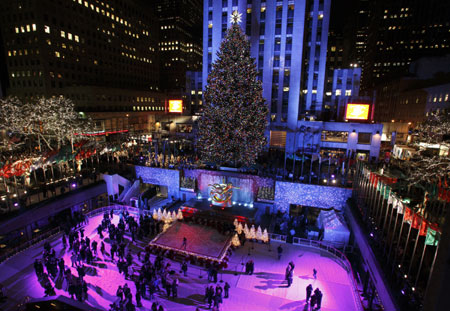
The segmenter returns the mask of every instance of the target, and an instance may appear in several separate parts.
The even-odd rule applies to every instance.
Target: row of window
[[[160,106],[133,106],[133,111],[161,111],[165,110],[165,108]]]
[[[449,101],[449,93],[444,94],[440,93],[442,94],[431,95],[429,96],[428,101],[429,102],[435,102],[433,103],[440,102],[445,101],[445,102]]]
[[[32,23],[34,24],[29,24],[21,26],[19,26],[15,27],[15,33],[22,33],[29,32],[33,31],[33,32],[37,30],[36,24]]]

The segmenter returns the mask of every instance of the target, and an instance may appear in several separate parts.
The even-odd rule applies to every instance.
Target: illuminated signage
[[[169,113],[182,113],[183,111],[183,109],[182,100],[169,100],[169,102],[168,109]]]
[[[369,118],[370,105],[368,104],[354,104],[348,103],[350,104],[347,104],[346,114],[345,118],[349,120],[368,120]]]

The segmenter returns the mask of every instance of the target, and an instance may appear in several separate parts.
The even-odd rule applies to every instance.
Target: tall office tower
[[[163,90],[170,91],[184,91],[186,84],[186,71],[200,71],[202,62],[202,0],[157,0],[155,6],[160,22],[160,37],[159,48],[161,60],[161,84]]]
[[[323,108],[324,89],[329,17],[330,6],[331,0],[284,0],[280,1],[272,0],[224,0],[220,1],[204,0],[203,43],[203,89],[207,83],[207,79],[221,42],[230,26],[230,17],[234,10],[242,14],[241,28],[248,35],[251,45],[251,55],[256,59],[259,77],[263,85],[263,95],[269,107],[271,124],[280,127],[287,127],[293,130],[297,128],[299,118],[320,115]]]
[[[432,0],[425,1],[417,0],[403,0],[399,1],[383,0],[370,1],[371,18],[368,30],[367,47],[364,59],[363,77],[362,82],[365,90],[379,84],[408,74],[409,66],[411,62],[425,56],[438,56],[450,53],[449,33],[450,29],[450,1]]]
[[[362,67],[361,74],[361,81],[365,80],[364,79],[364,71],[363,62],[367,49],[368,41],[368,29],[369,23],[371,16],[370,4],[370,0],[354,0],[355,10],[355,19],[351,21],[354,25],[352,34],[354,37],[352,42],[352,46],[351,53],[350,57],[354,65],[356,63],[358,67]]]
[[[20,96],[27,100],[43,96],[58,96],[63,95],[73,100],[80,111],[92,113],[96,119],[108,119],[103,126],[109,129],[126,128],[129,123],[135,123],[133,114],[138,112],[153,113],[164,113],[164,99],[157,91],[159,87],[159,73],[158,44],[159,25],[151,10],[132,1],[113,0],[109,1],[81,0],[65,1],[38,0],[27,1],[1,1],[0,6],[0,21],[10,86],[6,94]],[[146,124],[145,120],[136,123]]]
[[[332,97],[334,93],[333,79],[335,70],[353,67],[355,66],[355,61],[351,58],[354,42],[354,33],[355,29],[354,24],[354,17],[356,12],[348,8],[353,6],[355,0],[342,0],[340,1],[335,1],[331,3],[329,30],[328,34],[327,57],[326,73],[325,96],[325,100],[323,119],[326,121],[330,119],[333,120],[337,120],[336,112],[339,108],[334,106],[335,101]]]

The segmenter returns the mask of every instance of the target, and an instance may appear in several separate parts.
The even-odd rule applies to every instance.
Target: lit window
[[[46,33],[50,33],[50,27],[46,25],[44,26],[44,30]]]
[[[79,42],[79,37],[80,36],[76,35],[75,34],[74,39],[76,42]]]
[[[29,32],[31,31],[30,25],[26,25],[26,29],[28,33]]]
[[[61,31],[61,37],[65,38],[65,32],[63,31]]]
[[[289,87],[284,87],[283,90],[283,92],[288,92],[289,91]]]
[[[12,55],[11,51],[8,51],[8,56],[12,56]]]
[[[448,101],[449,99],[449,94],[445,94],[445,98],[444,101]]]
[[[192,90],[191,93],[191,95],[195,95],[195,90]]]
[[[17,33],[21,32],[20,31],[18,27],[15,27],[15,32]]]
[[[335,95],[338,96],[342,95],[341,94],[341,89],[340,91],[339,89],[335,91]]]
[[[32,24],[32,30],[35,31],[36,31],[36,24]]]
[[[351,90],[346,90],[345,92],[345,96],[351,96]]]
[[[22,33],[26,32],[25,31],[25,29],[22,25],[20,28]]]
[[[60,56],[60,52],[56,51],[55,52],[55,56],[59,58]]]
[[[89,2],[85,1],[84,2],[85,7],[88,7],[88,3]]]
[[[71,40],[72,40],[72,34],[70,33],[68,33],[68,39]]]

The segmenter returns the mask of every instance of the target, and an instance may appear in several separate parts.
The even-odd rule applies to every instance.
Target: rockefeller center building
[[[304,1],[296,0],[268,1],[252,0],[226,0],[220,1],[204,0],[203,43],[203,89],[206,85],[208,74],[211,70],[212,64],[216,59],[216,54],[230,24],[231,14],[236,11],[241,14],[240,26],[248,37],[251,44],[251,55],[256,61],[259,77],[263,85],[263,95],[269,107],[270,113],[271,126],[292,129],[297,129],[299,119],[320,117],[324,107],[324,88],[330,6],[331,0],[312,0]]]

